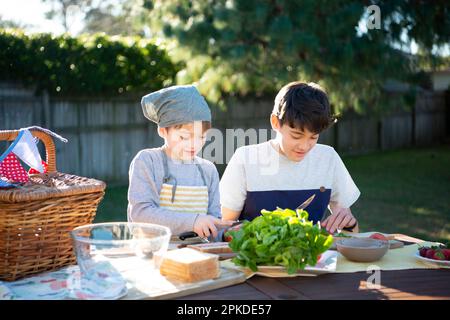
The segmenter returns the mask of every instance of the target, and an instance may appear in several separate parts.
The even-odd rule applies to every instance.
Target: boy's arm
[[[159,194],[154,180],[150,170],[152,169],[148,159],[143,158],[142,155],[138,156],[132,162],[130,166],[129,178],[128,201],[128,220],[132,222],[143,222],[159,224],[169,227],[174,235],[184,232],[193,230],[197,214],[183,213],[179,213],[159,207]]]
[[[335,165],[333,175],[333,179],[330,203],[330,210],[332,214],[321,223],[326,228],[328,232],[333,233],[340,229],[348,228],[353,229],[352,232],[358,232],[358,222],[351,212],[350,208],[360,196],[360,192],[349,173],[339,155],[334,150],[334,161]]]
[[[209,195],[208,214],[220,219],[224,220],[222,218],[220,202],[219,183],[219,175],[217,170],[215,166],[211,164],[213,168],[211,172],[211,182],[209,188]],[[210,241],[223,241],[223,237],[226,230],[226,226],[224,223],[223,228],[218,228],[216,238],[212,235],[209,237]]]
[[[244,151],[240,148],[235,151],[224,172],[220,181],[220,192],[222,216],[222,220],[231,220],[235,221],[239,219],[247,194],[247,186],[246,177],[242,152]]]
[[[239,216],[240,216],[240,212],[232,210],[223,206],[221,207],[222,213],[222,219],[225,220],[229,220],[234,221],[238,220]]]
[[[216,217],[220,219],[221,219],[220,197],[219,188],[219,175],[216,168],[213,164],[211,164],[213,168],[212,169],[210,173],[211,177],[210,184],[208,188],[208,194],[209,192],[208,199],[209,197],[208,208],[208,214]]]

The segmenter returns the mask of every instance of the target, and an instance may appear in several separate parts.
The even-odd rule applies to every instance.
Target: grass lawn
[[[359,218],[361,232],[370,231],[378,231],[388,233],[402,233],[419,238],[444,242],[450,241],[450,145],[425,149],[409,149],[378,153],[367,155],[342,157],[354,180],[361,192],[361,196],[357,202],[352,208],[353,213]],[[127,193],[127,186],[107,188],[106,195],[99,208],[95,222],[114,221],[126,221]]]

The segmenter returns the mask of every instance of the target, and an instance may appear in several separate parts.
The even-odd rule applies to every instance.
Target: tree
[[[71,23],[69,19],[77,14],[81,14],[84,16],[91,6],[92,6],[93,0],[41,0],[42,2],[51,3],[51,8],[46,14],[47,19],[52,19],[56,18],[60,20],[65,31],[65,32],[69,32]]]
[[[448,63],[448,56],[443,58],[436,55],[436,48],[450,42],[449,7],[445,0],[435,0],[431,6],[426,1],[376,0],[229,0],[146,0],[143,5],[150,10],[147,21],[152,30],[159,30],[159,35],[177,40],[172,53],[175,58],[187,60],[186,66],[178,75],[178,82],[184,83],[197,81],[201,90],[212,102],[221,102],[224,94],[272,94],[287,82],[300,79],[317,82],[325,87],[336,110],[352,107],[358,111],[366,110],[387,104],[381,102],[383,85],[388,78],[411,82],[421,67],[416,56],[410,52],[410,44],[416,43],[422,55]],[[376,5],[380,10],[380,29],[369,29],[365,28],[374,18],[368,9],[370,5]]]
[[[137,35],[146,36],[143,29],[142,18],[144,13],[148,12],[142,5],[140,1],[130,0],[114,0],[112,1],[102,1],[98,7],[91,8],[86,14],[84,20],[85,24],[83,32],[90,33],[104,32],[109,35],[122,35],[126,36]]]
[[[80,33],[104,33],[108,35],[122,35],[126,36],[133,35],[144,35],[142,19],[147,10],[142,4],[142,0],[41,0],[44,2],[51,3],[52,7],[46,14],[48,19],[56,18],[60,20],[63,27],[66,32],[70,30],[72,23],[71,19],[77,16],[85,23]]]
[[[30,27],[30,25],[26,24],[25,24],[11,20],[4,19],[0,14],[0,28],[8,28],[21,29],[25,29]]]

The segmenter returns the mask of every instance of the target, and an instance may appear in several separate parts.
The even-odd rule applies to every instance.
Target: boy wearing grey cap
[[[221,213],[219,193],[219,176],[216,168],[212,162],[196,156],[206,142],[206,132],[211,126],[211,112],[205,100],[193,85],[167,87],[142,97],[141,103],[145,117],[158,125],[158,133],[165,141],[163,147],[141,150],[132,161],[129,172],[128,208],[127,213],[129,222],[145,222],[163,225],[169,227],[174,235],[189,231],[194,231],[201,237],[211,237],[220,240],[221,236],[218,231],[219,226],[224,227],[229,225],[233,222],[221,221]]]

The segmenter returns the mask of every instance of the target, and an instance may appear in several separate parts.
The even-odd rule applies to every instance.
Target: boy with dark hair
[[[314,199],[305,209],[314,223],[320,222],[331,234],[342,229],[358,232],[358,224],[349,207],[358,199],[360,193],[340,157],[332,147],[316,143],[320,134],[334,122],[326,92],[315,83],[294,82],[286,85],[277,94],[270,120],[273,129],[277,134],[275,139],[262,143],[238,148],[229,163],[220,182],[222,217],[226,220],[246,219],[251,220],[260,215],[262,209],[273,210],[277,207],[294,209],[314,194]],[[328,218],[323,219],[327,207],[332,213]]]

